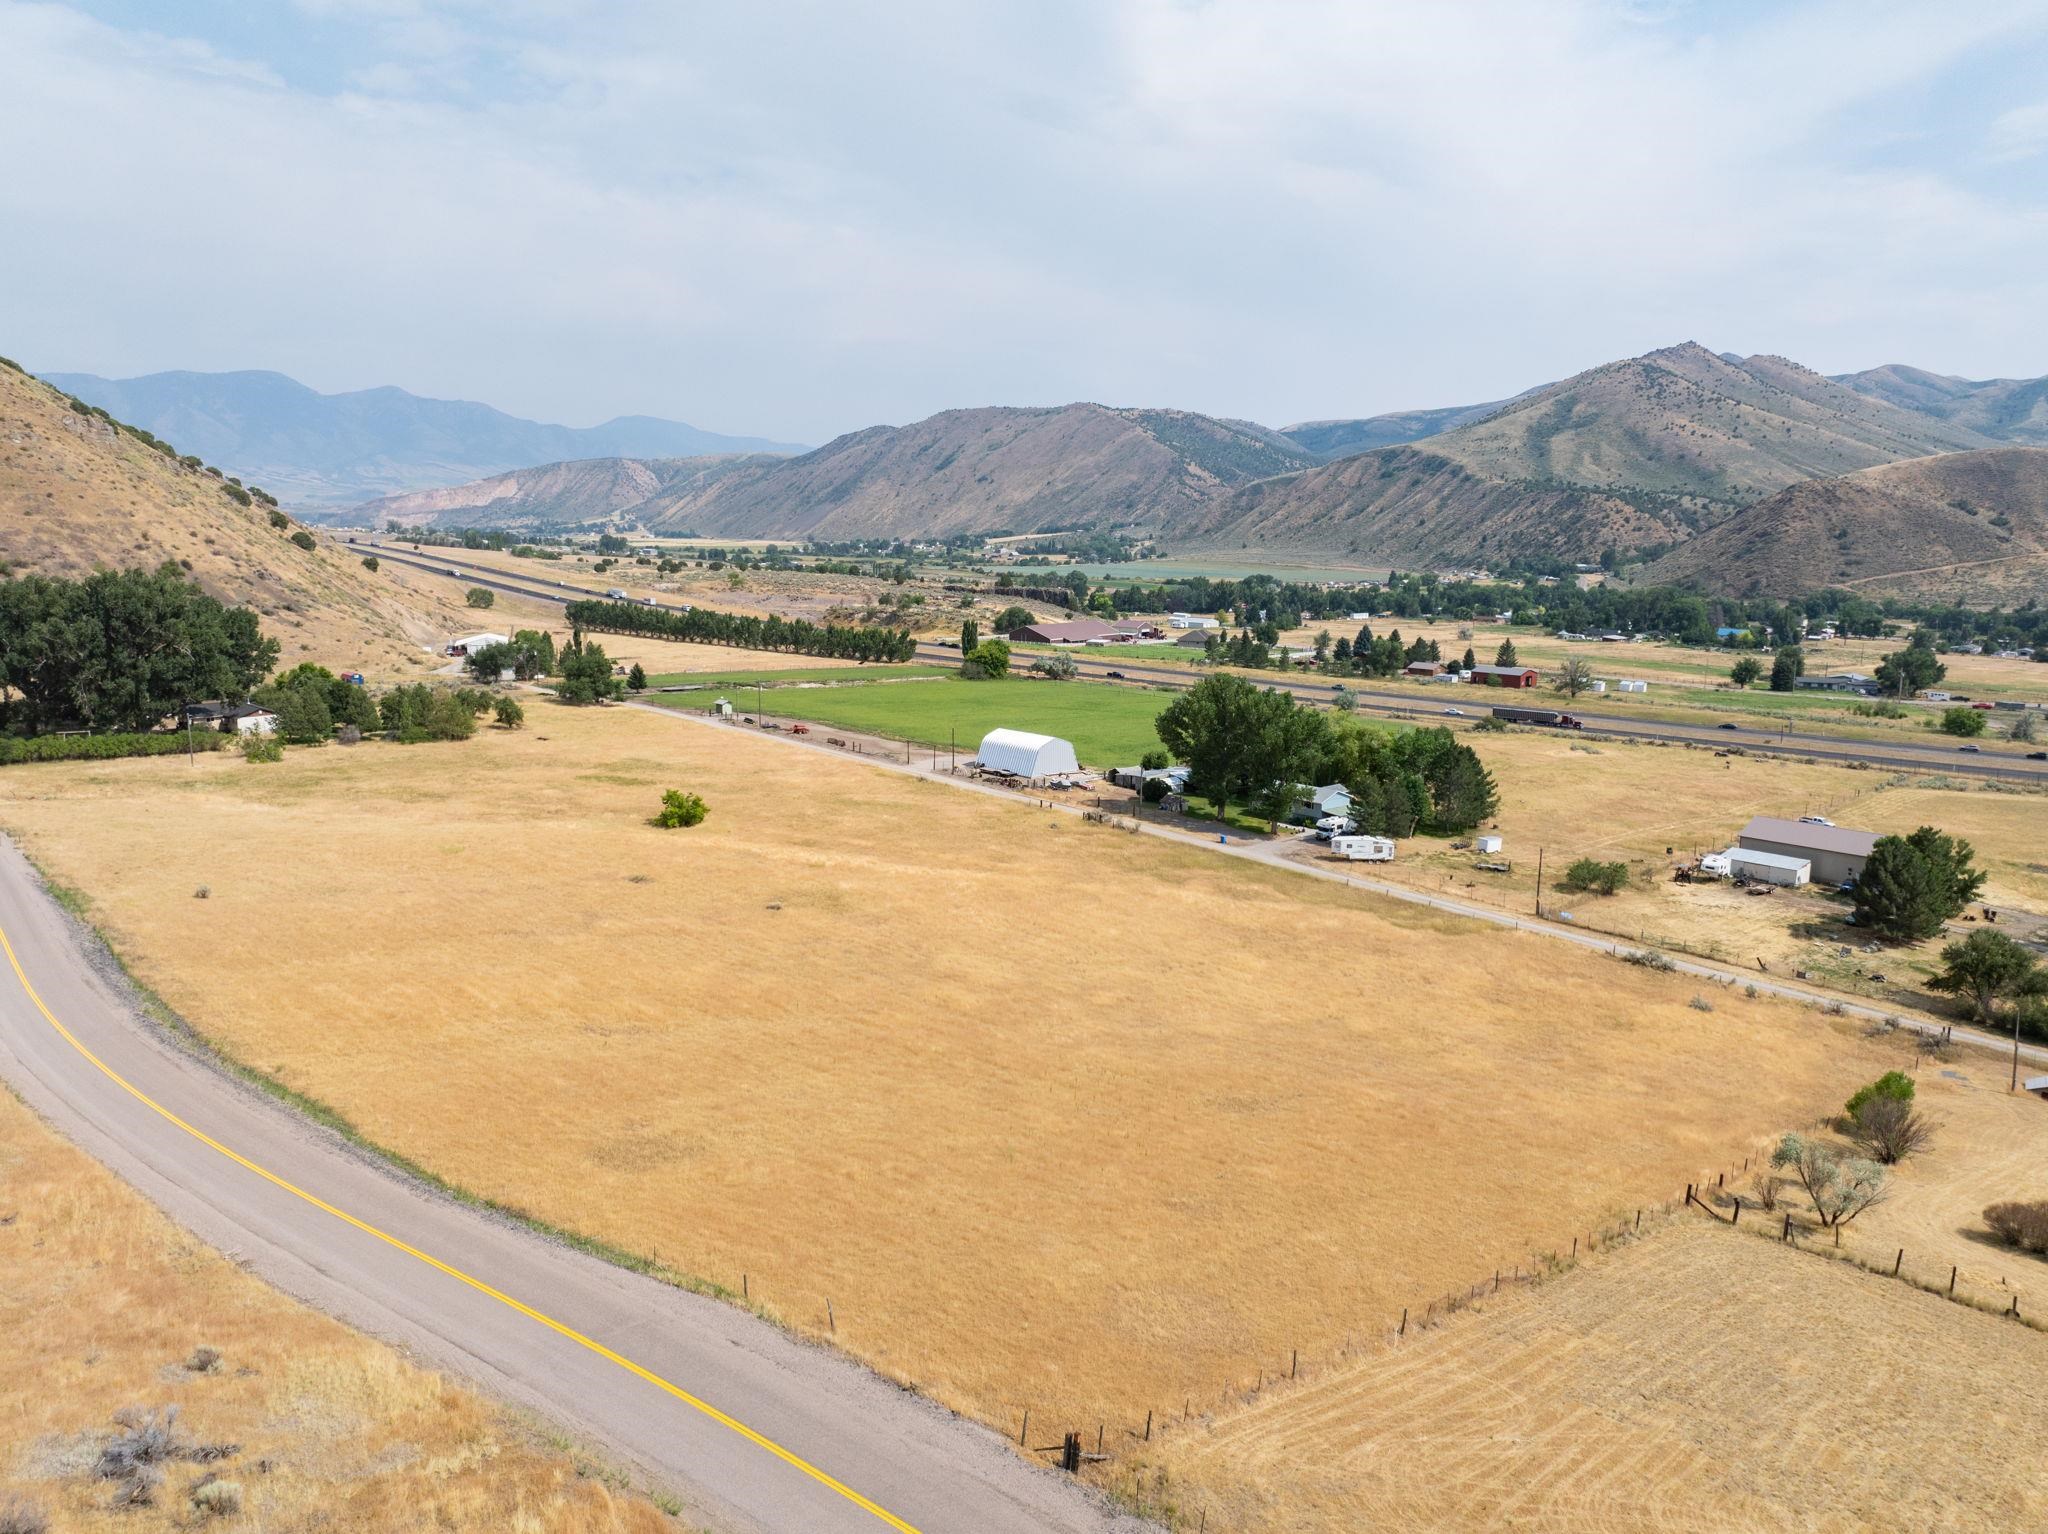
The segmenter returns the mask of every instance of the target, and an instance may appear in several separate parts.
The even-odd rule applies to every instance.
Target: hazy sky
[[[0,351],[48,371],[276,368],[326,391],[388,383],[580,426],[628,412],[807,442],[956,405],[1100,402],[1179,406],[1275,423],[1489,399],[1589,365],[1684,339],[1844,371],[1896,360],[1971,376],[2048,373],[2048,0],[1784,3],[1187,0],[629,5],[588,0],[95,0],[0,3]]]

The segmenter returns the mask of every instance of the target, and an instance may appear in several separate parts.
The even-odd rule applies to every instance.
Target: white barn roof
[[[1072,743],[1061,738],[1009,729],[999,728],[989,732],[981,742],[978,757],[983,767],[1033,778],[1080,771]]]

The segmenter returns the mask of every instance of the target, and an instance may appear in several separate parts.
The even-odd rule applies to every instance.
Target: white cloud
[[[961,404],[1091,399],[1183,405],[1275,420],[1481,399],[1627,352],[1692,336],[1720,348],[1780,351],[1831,370],[1895,359],[1969,372],[2048,372],[2042,205],[2033,194],[1900,159],[1844,124],[1970,68],[1989,48],[2042,41],[2044,5],[1988,3],[1938,17],[1920,6],[1804,5],[1735,26],[1710,7],[1617,7],[1602,0],[1439,6],[1155,1],[978,8],[928,1],[879,11],[803,3],[694,10],[543,0],[511,6],[407,0],[298,0],[311,25],[356,47],[322,86],[308,58],[123,32],[56,5],[0,6],[0,214],[6,350],[46,367],[278,366],[325,388],[392,382],[580,422],[627,410],[672,414],[718,428],[807,437]],[[1989,122],[1994,152],[2027,142],[2034,106]]]
[[[2048,150],[2048,100],[2002,112],[1992,123],[1988,137],[1988,146],[1995,160],[2015,160],[2034,157]]]

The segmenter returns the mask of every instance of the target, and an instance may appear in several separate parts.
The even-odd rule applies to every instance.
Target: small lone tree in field
[[[1574,698],[1591,689],[1595,680],[1591,663],[1579,657],[1566,657],[1550,680],[1552,691]]]
[[[1874,1097],[1865,1103],[1853,1114],[1848,1138],[1863,1152],[1878,1163],[1889,1166],[1926,1148],[1932,1141],[1935,1125],[1909,1101],[1890,1097]]]
[[[648,682],[647,674],[640,663],[636,662],[630,667],[626,680],[628,690],[636,693],[642,692],[646,689]]]
[[[493,704],[496,721],[500,726],[509,729],[519,729],[524,722],[523,708],[517,700],[509,697],[498,697]]]
[[[1885,1200],[1889,1192],[1889,1177],[1883,1166],[1862,1158],[1843,1159],[1825,1143],[1807,1136],[1787,1133],[1773,1153],[1770,1164],[1789,1172],[1806,1194],[1823,1228],[1840,1227]]]
[[[1858,1089],[1847,1101],[1844,1116],[1853,1121],[1862,1109],[1872,1101],[1885,1100],[1910,1103],[1915,1096],[1916,1086],[1913,1077],[1901,1071],[1893,1070]]]
[[[1597,892],[1603,895],[1615,895],[1628,884],[1629,866],[1624,862],[1604,862],[1590,858],[1581,858],[1570,864],[1558,881],[1557,888],[1568,893]]]
[[[1763,674],[1762,662],[1754,656],[1743,656],[1735,662],[1730,671],[1730,679],[1739,687],[1746,689],[1756,682]]]
[[[699,795],[673,788],[664,793],[661,808],[654,821],[661,828],[681,828],[692,827],[702,822],[708,813],[708,807]]]
[[[380,561],[376,555],[364,556],[361,562],[363,568],[370,573],[376,573],[380,567]]]
[[[495,593],[484,587],[470,587],[465,594],[465,601],[469,607],[477,609],[488,609],[494,605]]]
[[[1954,737],[1971,738],[1982,736],[1986,728],[1985,712],[1967,705],[1957,705],[1945,709],[1940,716],[1939,727],[1942,732]]]

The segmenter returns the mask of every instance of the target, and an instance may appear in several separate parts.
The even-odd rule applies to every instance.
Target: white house
[[[269,735],[275,732],[277,717],[275,713],[258,705],[246,703],[226,711],[222,716],[223,728],[231,725],[240,736]]]
[[[989,731],[982,740],[977,755],[982,768],[1032,780],[1081,771],[1071,742],[1057,737],[1003,728]]]
[[[1342,784],[1332,784],[1314,788],[1304,796],[1303,803],[1313,810],[1317,818],[1348,815],[1353,798]]]
[[[1211,630],[1220,628],[1219,620],[1213,617],[1177,612],[1170,615],[1169,624],[1171,628],[1182,630]]]

